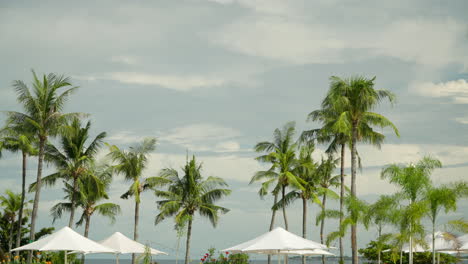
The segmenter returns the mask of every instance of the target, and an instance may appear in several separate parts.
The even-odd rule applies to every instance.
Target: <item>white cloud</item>
[[[358,146],[358,150],[361,156],[363,167],[376,166],[383,166],[392,163],[404,163],[415,162],[427,155],[440,159],[444,166],[466,163],[468,154],[468,146],[449,145],[429,144],[383,144],[381,150],[374,147],[366,145]],[[347,161],[349,167],[349,157]]]
[[[107,140],[114,143],[119,143],[124,144],[133,143],[141,141],[143,137],[129,131],[120,131],[107,137]]]
[[[460,62],[459,53],[465,40],[460,40],[460,36],[466,34],[466,26],[453,20],[406,19],[397,21],[391,23],[379,33],[371,32],[374,38],[370,35],[366,36],[361,43],[362,48],[367,48],[366,42],[370,43],[369,48],[373,49],[376,54],[395,57],[405,61],[411,61],[416,62],[422,65],[441,66],[454,62]]]
[[[227,152],[231,152],[240,150],[240,144],[233,140],[241,135],[239,131],[235,129],[211,124],[195,124],[191,125],[175,128],[163,133],[160,137],[161,140],[172,144],[179,145],[192,151],[204,151]]]
[[[239,143],[235,141],[224,141],[226,142],[221,142],[215,145],[215,152],[233,152],[240,151],[241,148]]]
[[[225,84],[226,80],[218,78],[195,75],[163,75],[133,72],[113,72],[96,76],[90,75],[77,75],[73,77],[77,79],[89,81],[102,80],[108,80],[115,81],[127,84],[146,85],[156,85],[165,88],[180,91],[189,91],[193,89],[207,87],[217,87]]]
[[[247,19],[243,19],[233,23],[219,30],[215,35],[214,41],[226,47],[231,50],[252,56],[257,56],[281,61],[285,62],[298,64],[314,62],[316,63],[335,62],[340,61],[338,52],[344,47],[342,41],[337,38],[334,33],[326,28],[319,26],[306,25],[287,19],[280,19],[276,17],[252,17]]]
[[[453,119],[459,123],[464,124],[468,124],[468,116],[466,117],[460,117]]]
[[[415,83],[410,86],[410,89],[416,93],[423,96],[439,98],[440,97],[450,98],[454,103],[461,104],[468,104],[468,82],[462,78],[458,80],[438,83],[427,82]]]
[[[111,59],[112,62],[121,63],[129,65],[133,65],[137,64],[138,61],[136,57],[132,56],[126,56],[123,55],[119,56],[112,56]]]
[[[225,156],[221,155],[197,155],[196,158],[198,161],[203,163],[203,176],[216,176],[224,179],[248,182],[256,171],[264,169],[260,163],[250,157],[241,157],[234,155],[229,155]],[[186,155],[182,154],[167,154],[155,153],[151,155],[147,175],[153,175],[163,168],[171,167],[172,168],[179,169],[186,163]]]
[[[108,79],[121,82],[130,84],[149,85],[158,85],[163,87],[180,91],[187,91],[191,90],[195,88],[206,87],[211,87],[220,86],[224,84],[224,80],[220,79],[193,75],[189,76],[165,75],[150,74],[134,72],[114,72],[109,74]]]
[[[463,37],[468,29],[465,24],[452,19],[405,18],[395,19],[384,19],[375,23],[360,24],[351,22],[345,27],[332,21],[322,20],[318,22],[304,18],[309,16],[300,8],[301,4],[295,4],[289,1],[274,1],[275,5],[270,5],[269,1],[240,1],[225,1],[232,4],[236,3],[253,10],[254,14],[249,15],[223,26],[210,36],[213,41],[233,51],[248,55],[272,59],[294,64],[315,63],[333,63],[379,56],[395,57],[401,60],[415,63],[427,67],[442,67],[450,63],[457,63],[466,64],[465,54],[466,46]],[[356,52],[363,49],[367,52]],[[352,52],[352,56],[347,56]]]

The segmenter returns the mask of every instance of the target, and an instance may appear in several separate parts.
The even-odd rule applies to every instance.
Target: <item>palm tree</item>
[[[377,250],[377,254],[378,264],[382,263],[381,262],[381,253],[382,247],[380,246],[386,243],[392,236],[382,234],[383,228],[386,224],[393,224],[397,222],[396,216],[398,215],[397,209],[398,205],[396,198],[393,196],[381,195],[377,201],[369,206],[369,209],[364,217],[364,224],[368,229],[371,224],[377,228],[378,239],[377,242],[379,244],[379,248]]]
[[[258,157],[256,159],[262,162],[270,163],[271,167],[266,171],[259,171],[252,177],[250,183],[258,181],[266,180],[263,184],[262,188],[266,188],[271,184],[276,183],[274,194],[281,190],[281,199],[285,199],[286,189],[290,184],[299,189],[303,188],[294,174],[294,169],[297,164],[296,155],[296,150],[298,145],[293,139],[295,132],[295,122],[289,122],[281,130],[276,128],[273,135],[275,139],[271,142],[265,141],[257,143],[255,147],[255,152],[266,152],[268,153]],[[288,230],[288,224],[286,212],[286,208],[283,206],[283,218],[284,216],[285,229]]]
[[[363,77],[357,76],[346,79],[332,76],[329,92],[322,103],[322,108],[331,110],[339,116],[332,128],[335,132],[347,134],[351,131],[350,137],[351,153],[351,195],[356,196],[357,145],[358,141],[368,141],[372,139],[363,136],[373,131],[372,126],[383,127],[391,127],[397,136],[400,134],[394,124],[385,117],[372,111],[382,100],[387,99],[392,103],[395,101],[395,95],[387,90],[382,90],[374,89],[374,84],[375,78],[369,79]],[[352,260],[352,264],[358,264],[357,239],[356,235],[357,231],[357,226],[353,224],[351,228]]]
[[[351,226],[356,225],[359,223],[364,223],[366,214],[368,215],[369,206],[366,202],[355,197],[349,194],[350,195],[346,196],[344,201],[345,207],[345,213],[343,216],[343,223],[339,226],[339,230],[329,233],[327,237],[326,244],[328,245],[337,238],[342,237],[346,234],[346,230]],[[332,210],[325,211],[324,217],[333,218],[339,219],[341,215],[339,211]]]
[[[86,146],[89,136],[89,131],[91,127],[89,120],[83,128],[81,122],[78,118],[74,118],[71,122],[63,126],[61,132],[60,149],[50,144],[46,145],[45,152],[46,160],[54,164],[58,171],[41,179],[45,185],[54,185],[58,179],[62,179],[65,181],[70,182],[75,194],[70,196],[70,210],[69,227],[73,226],[76,206],[76,198],[79,192],[78,185],[79,178],[85,176],[87,172],[87,168],[94,159],[106,135],[105,131],[100,133]]]
[[[69,212],[74,208],[71,201],[73,199],[76,205],[82,208],[83,212],[79,220],[75,225],[79,226],[85,223],[84,237],[88,237],[90,228],[91,216],[96,213],[100,215],[109,218],[114,224],[116,215],[121,213],[120,206],[112,202],[104,203],[98,203],[109,198],[107,193],[112,179],[112,170],[106,165],[95,165],[94,163],[89,165],[89,167],[86,171],[86,173],[81,175],[76,182],[77,188],[67,183],[65,190],[66,194],[65,198],[69,201],[59,203],[52,207],[51,212],[54,220],[61,217],[64,211]],[[84,263],[84,255],[82,258],[82,263]]]
[[[159,223],[168,217],[175,216],[176,227],[187,221],[187,236],[186,245],[185,264],[189,264],[190,258],[190,243],[192,232],[192,225],[195,213],[198,211],[201,216],[208,218],[213,226],[216,227],[219,217],[219,213],[225,214],[230,210],[215,204],[218,200],[230,194],[231,190],[222,187],[228,186],[223,179],[216,177],[209,177],[204,180],[201,174],[202,164],[197,164],[194,155],[191,160],[187,162],[183,169],[184,176],[179,176],[178,172],[174,169],[168,168],[162,170],[161,177],[171,180],[171,183],[166,191],[155,190],[155,195],[164,199],[157,202],[160,212],[155,219],[155,224]]]
[[[35,194],[32,212],[30,228],[30,240],[35,241],[35,227],[40,198],[41,184],[45,145],[49,137],[56,135],[60,126],[68,119],[77,115],[76,113],[64,114],[61,112],[68,98],[77,88],[72,86],[69,78],[51,73],[39,78],[33,70],[33,81],[31,90],[22,80],[15,80],[13,84],[18,96],[16,100],[23,105],[24,113],[8,111],[9,121],[18,124],[26,124],[33,132],[38,139],[39,143],[37,176]],[[28,255],[28,263],[31,262],[32,255],[30,251]],[[67,88],[62,93],[58,93],[61,88]]]
[[[332,109],[321,109],[313,111],[309,114],[307,120],[310,121],[318,121],[322,124],[322,128],[304,131],[301,136],[301,141],[312,141],[316,140],[320,143],[329,143],[326,153],[329,154],[335,154],[340,148],[340,209],[339,207],[340,214],[339,225],[341,225],[343,218],[345,191],[345,179],[344,181],[345,174],[344,170],[345,162],[345,153],[346,145],[349,145],[350,139],[350,131],[346,131],[346,133],[337,132],[334,126],[339,117],[338,113]],[[342,237],[339,237],[340,263],[344,264],[344,250]]]
[[[2,137],[2,144],[4,148],[12,152],[21,152],[22,158],[22,173],[21,196],[21,201],[20,208],[18,214],[18,219],[20,219],[17,224],[16,247],[20,247],[21,241],[21,234],[23,214],[24,207],[26,194],[26,184],[27,164],[27,160],[28,156],[35,155],[37,154],[37,150],[35,147],[36,141],[33,134],[27,131],[24,126],[15,124],[9,124],[1,131]],[[19,251],[15,253],[19,256]]]
[[[401,225],[409,228],[408,232],[409,240],[409,264],[413,263],[412,257],[413,249],[413,236],[416,232],[421,233],[420,221],[422,217],[427,211],[426,205],[423,199],[426,190],[432,186],[430,175],[434,169],[442,167],[441,161],[429,157],[425,157],[415,164],[403,165],[393,164],[389,165],[382,169],[381,176],[384,179],[389,179],[390,182],[402,188],[398,195],[401,199],[405,199],[409,201],[409,204],[404,211]]]
[[[466,183],[463,182],[455,184],[451,186],[444,185],[439,187],[434,187],[430,186],[426,192],[424,201],[425,199],[429,204],[429,211],[428,215],[431,221],[432,225],[432,250],[433,264],[437,263],[436,262],[435,239],[435,229],[438,215],[441,209],[444,209],[446,214],[450,211],[456,211],[457,207],[457,200],[461,198],[467,194],[468,190]]]
[[[321,188],[317,183],[317,164],[313,161],[312,154],[315,148],[311,142],[301,146],[299,152],[299,156],[297,161],[297,165],[294,169],[294,174],[297,175],[299,181],[303,189],[294,189],[290,192],[281,200],[272,207],[273,213],[280,208],[286,207],[295,200],[298,199],[302,199],[302,234],[303,238],[307,238],[307,205],[309,201],[311,201],[317,204],[321,205],[321,202],[317,194]],[[306,257],[302,256],[302,263],[306,264]]]
[[[317,226],[319,221],[321,222],[320,231],[320,235],[321,243],[324,244],[325,242],[324,238],[325,216],[327,197],[330,196],[333,198],[338,198],[338,195],[329,188],[332,187],[340,187],[340,179],[341,175],[332,176],[332,174],[337,165],[338,161],[334,159],[334,157],[330,154],[326,160],[322,159],[321,163],[318,167],[317,172],[317,180],[321,187],[320,192],[322,196],[321,206],[322,210],[321,213],[317,219]],[[322,259],[322,263],[325,264],[325,257],[323,254]]]
[[[78,226],[85,222],[85,227],[84,236],[88,237],[90,228],[91,216],[95,213],[108,218],[114,223],[116,215],[121,212],[119,205],[111,202],[103,203],[98,204],[101,201],[109,198],[107,194],[111,181],[111,171],[105,168],[95,168],[88,177],[83,177],[80,181],[79,197],[78,204],[83,210],[80,220],[77,223]]]
[[[128,191],[121,195],[122,200],[133,196],[135,201],[134,226],[134,240],[137,241],[138,237],[139,210],[141,201],[140,197],[142,192],[149,190],[158,186],[162,186],[168,183],[166,179],[159,177],[153,177],[143,178],[143,172],[147,166],[149,154],[155,150],[156,142],[156,138],[146,138],[140,144],[130,147],[128,151],[122,150],[114,145],[110,147],[110,153],[108,154],[112,161],[116,163],[113,167],[114,172],[118,174],[123,174],[126,180],[133,181]],[[135,254],[132,254],[132,264],[135,264]]]
[[[11,251],[15,226],[16,219],[21,207],[21,194],[19,194],[15,193],[8,189],[5,191],[5,195],[0,196],[0,204],[4,209],[4,213],[6,217],[9,221],[10,222],[10,226],[8,242],[8,251]]]

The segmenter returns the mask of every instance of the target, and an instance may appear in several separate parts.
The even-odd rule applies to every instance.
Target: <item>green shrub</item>
[[[219,254],[217,258],[216,257],[216,249],[214,248],[210,248],[206,254],[200,259],[201,263],[206,264],[248,264],[249,262],[249,258],[248,254],[243,253],[231,254],[228,252],[224,252]]]

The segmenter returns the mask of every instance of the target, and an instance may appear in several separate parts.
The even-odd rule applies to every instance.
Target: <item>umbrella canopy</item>
[[[104,240],[98,242],[102,245],[112,249],[116,251],[116,253],[123,254],[134,253],[141,254],[145,252],[145,245],[137,242],[127,237],[120,232],[116,232]],[[161,254],[168,255],[167,253],[151,248],[150,247],[151,254],[156,255]],[[99,252],[93,251],[95,254]],[[92,253],[91,251],[86,253]]]
[[[279,251],[279,254],[282,255],[299,255],[304,256],[321,255],[325,255],[334,256],[334,254],[322,249],[314,249],[310,250],[287,250]]]
[[[289,232],[280,227],[277,227],[271,231],[251,240],[243,243],[223,250],[223,251],[240,252],[246,252],[269,254],[279,254],[281,251],[296,250],[327,249],[327,246],[316,242],[305,239],[299,236]]]
[[[13,249],[12,251],[32,250],[45,251],[73,251],[82,252],[93,251],[97,250],[104,253],[115,253],[115,250],[100,244],[89,239],[79,234],[70,228],[69,227],[65,227],[50,235],[36,241],[32,243]]]

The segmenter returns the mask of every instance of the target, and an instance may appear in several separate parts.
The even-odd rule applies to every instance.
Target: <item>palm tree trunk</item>
[[[351,195],[354,199],[356,196],[356,154],[357,132],[357,123],[353,122],[352,126],[351,159]],[[358,260],[357,237],[357,226],[354,222],[351,226],[351,237],[352,259],[352,264],[358,264]]]
[[[282,209],[283,210],[283,214],[284,220],[285,228],[288,232],[288,224],[286,212],[286,208],[284,205]],[[286,187],[284,184],[282,187],[282,199],[284,200],[285,195],[285,191]],[[284,264],[288,264],[288,255],[285,255],[284,260]]]
[[[191,216],[188,223],[187,235],[186,248],[185,260],[185,264],[189,264],[190,260],[190,243],[192,228],[192,220]]]
[[[14,215],[11,222],[11,223],[9,235],[8,248],[9,252],[11,252],[13,240],[13,237],[15,226],[16,217]]]
[[[304,197],[302,197],[303,207],[303,216],[302,237],[305,238],[306,238],[307,234],[306,230],[307,224],[307,199]],[[306,264],[306,256],[302,256],[302,264]]]
[[[135,204],[135,208],[134,225],[134,240],[137,241],[138,239],[138,231],[139,213],[139,206],[140,202],[138,201],[136,201]],[[132,254],[132,264],[136,264],[136,254]]]
[[[409,229],[410,228],[409,245],[409,262],[407,263],[412,264],[413,264],[413,247],[412,230],[412,225],[410,224],[410,225]]]
[[[270,224],[269,231],[272,231],[274,227],[275,218],[276,214],[276,210],[272,210],[272,215]],[[278,193],[274,194],[274,204],[276,204],[278,199],[278,194],[276,194]],[[271,255],[268,255],[268,264],[271,264]]]
[[[436,263],[436,259],[435,244],[435,219],[433,216],[432,225],[432,256],[433,260],[432,263],[434,264]]]
[[[36,186],[35,196],[33,204],[30,227],[30,242],[33,242],[35,239],[35,227],[39,205],[42,179],[42,174],[44,154],[44,149],[47,138],[44,136],[40,136],[39,141],[38,165],[37,171]],[[29,251],[27,261],[28,264],[31,263],[32,257],[32,251]]]
[[[72,228],[74,218],[75,210],[75,204],[77,189],[77,182],[78,178],[74,175],[73,180],[73,184],[72,189],[73,187],[73,192],[71,197],[71,201],[70,216],[68,227]]]
[[[341,184],[340,189],[340,216],[339,223],[340,229],[343,222],[343,211],[344,205],[345,185],[344,177],[345,153],[345,144],[341,144],[341,161],[340,182]],[[339,238],[340,264],[344,264],[344,255],[343,238],[341,235]]]
[[[22,226],[23,211],[25,198],[26,194],[26,178],[27,158],[27,153],[24,151],[22,151],[22,187],[21,202],[19,211],[18,216],[17,232],[16,237],[16,247],[20,247],[21,242]],[[19,251],[17,251],[15,255],[19,256]]]
[[[285,229],[288,230],[288,222],[286,212],[286,208],[284,205],[282,209],[283,211],[283,215],[284,219]],[[282,187],[282,199],[284,200],[285,195],[285,191],[286,187],[284,184]]]
[[[84,236],[87,238],[89,234],[90,222],[90,215],[86,215],[85,222],[85,227]],[[83,254],[82,257],[82,264],[86,263],[85,262],[85,254]]]
[[[382,227],[379,223],[378,228],[378,238],[380,239],[382,231]],[[378,264],[382,263],[381,262],[381,254],[380,245],[377,254],[378,252]]]
[[[324,234],[325,218],[325,214],[327,196],[325,192],[323,195],[322,204],[322,216],[323,216],[321,220],[320,234],[321,244],[324,244]],[[325,257],[326,256],[322,255],[322,264],[325,264],[326,262]]]

